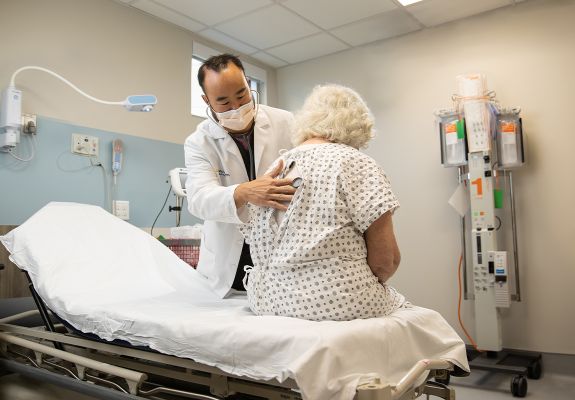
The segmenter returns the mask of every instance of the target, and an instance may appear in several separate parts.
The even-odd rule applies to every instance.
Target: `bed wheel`
[[[542,367],[541,360],[537,360],[532,363],[528,368],[527,373],[528,378],[536,380],[540,378],[542,374]]]
[[[443,376],[437,376],[434,378],[436,382],[447,386],[450,382],[450,375],[449,371],[444,371],[444,372]]]
[[[527,380],[525,376],[521,375],[516,375],[518,376],[513,377],[511,381],[511,392],[514,397],[525,397],[527,393]]]

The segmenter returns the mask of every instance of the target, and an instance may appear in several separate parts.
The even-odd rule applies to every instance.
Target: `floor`
[[[0,377],[0,400],[93,400],[93,398],[79,393],[60,388],[56,386],[42,382],[21,377],[19,374],[13,374]]]
[[[545,354],[544,359],[544,372],[540,380],[528,380],[528,392],[525,398],[531,400],[575,400],[575,356],[551,355]],[[457,400],[509,400],[514,399],[509,391],[511,376],[478,371],[473,371],[469,377],[461,378],[451,378],[451,386],[455,388]],[[15,374],[0,377],[0,400],[92,400],[92,398],[74,392],[41,382],[23,378]]]
[[[452,378],[451,385],[455,390],[457,400],[509,400],[514,399],[510,391],[510,384],[511,376],[498,374],[488,373],[481,371],[473,371],[470,377],[462,378]],[[575,375],[569,375],[557,373],[546,373],[538,380],[528,380],[528,390],[525,399],[536,400],[571,400],[575,399]]]

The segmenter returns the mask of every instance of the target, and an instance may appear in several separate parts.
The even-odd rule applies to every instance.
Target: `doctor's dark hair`
[[[238,57],[228,53],[217,55],[209,58],[203,63],[199,69],[197,77],[199,84],[204,92],[205,93],[204,83],[206,70],[211,70],[219,73],[221,71],[227,68],[230,62],[237,66],[245,75],[245,71],[242,63]]]

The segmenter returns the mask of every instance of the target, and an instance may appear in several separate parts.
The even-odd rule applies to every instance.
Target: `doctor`
[[[196,131],[185,140],[185,161],[188,174],[186,183],[188,206],[190,213],[204,220],[203,234],[197,271],[206,277],[213,290],[223,298],[232,290],[245,290],[242,283],[244,265],[252,265],[249,248],[237,226],[247,219],[247,202],[286,210],[282,202],[290,201],[295,190],[290,185],[291,179],[276,179],[283,166],[278,166],[268,174],[263,174],[278,156],[279,150],[292,148],[290,140],[293,116],[289,112],[258,104],[249,88],[241,61],[233,55],[223,54],[207,59],[199,69],[198,80],[204,92],[203,99],[206,103],[207,119],[198,125]]]

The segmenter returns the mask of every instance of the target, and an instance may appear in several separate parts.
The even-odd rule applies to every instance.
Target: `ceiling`
[[[372,42],[390,38],[513,4],[524,0],[424,0],[406,7],[396,0],[161,0],[116,0],[184,28],[201,36],[258,60],[265,64],[277,68],[363,45]]]

